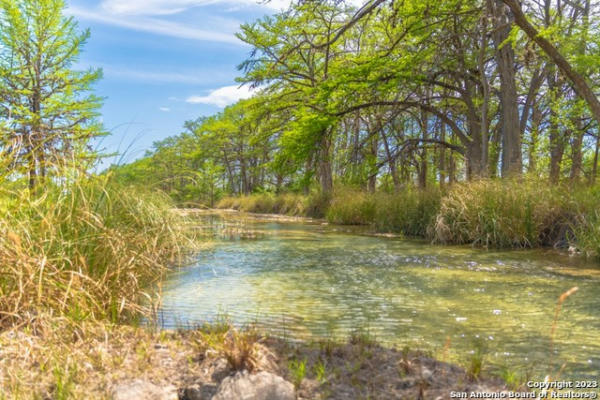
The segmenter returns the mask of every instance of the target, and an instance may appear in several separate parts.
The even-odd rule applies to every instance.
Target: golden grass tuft
[[[253,194],[245,196],[236,196],[225,197],[216,204],[216,208],[221,209],[230,209],[252,213],[263,213],[278,214],[294,216],[304,216],[320,218],[325,215],[325,211],[328,205],[328,198],[316,192],[306,196],[294,193],[289,193],[273,194],[269,193]]]
[[[155,296],[152,292],[153,285],[159,281],[171,263],[175,263],[183,257],[182,247],[191,244],[184,230],[185,223],[181,215],[173,212],[170,200],[165,195],[143,193],[111,184],[103,178],[92,178],[67,184],[52,183],[47,185],[42,193],[33,194],[28,190],[0,190],[0,256],[0,328],[32,323],[39,314],[45,313],[56,316],[66,316],[75,321],[94,319],[109,319],[115,322],[141,315],[150,315]]]
[[[441,243],[470,244],[489,247],[512,248],[528,248],[546,245],[553,245],[567,236],[570,216],[567,206],[568,202],[563,188],[542,184],[536,180],[521,179],[512,181],[504,180],[483,180],[455,185],[442,200],[441,207],[434,226],[434,236],[436,241]]]

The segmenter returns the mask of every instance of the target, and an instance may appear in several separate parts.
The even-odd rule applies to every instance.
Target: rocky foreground
[[[323,342],[308,344],[291,343],[278,339],[262,337],[254,332],[240,332],[221,326],[192,331],[151,333],[144,329],[124,327],[91,328],[86,331],[64,328],[35,332],[13,331],[0,334],[0,393],[11,399],[71,399],[156,400],[237,400],[354,399],[449,399],[451,391],[470,392],[498,392],[508,389],[500,380],[477,377],[456,366],[435,360],[420,353],[383,347],[363,335],[352,337],[348,343]]]

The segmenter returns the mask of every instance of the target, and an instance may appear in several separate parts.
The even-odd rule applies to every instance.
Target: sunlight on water
[[[376,237],[340,232],[347,228],[256,220],[228,222],[212,219],[213,228],[236,227],[245,226],[246,234],[222,236],[211,250],[202,252],[194,265],[173,274],[163,287],[163,304],[161,320],[165,327],[191,326],[226,315],[237,325],[254,323],[271,332],[292,339],[343,338],[356,329],[366,330],[387,344],[428,350],[439,356],[449,337],[449,360],[465,363],[477,346],[484,346],[488,364],[499,368],[506,366],[539,377],[555,372],[565,363],[561,377],[577,379],[598,377],[600,370],[600,269],[597,265],[551,251],[486,251],[462,247],[433,246],[423,242]],[[565,301],[554,341],[554,354],[551,354],[550,333],[556,302],[560,294],[576,285],[580,290]]]

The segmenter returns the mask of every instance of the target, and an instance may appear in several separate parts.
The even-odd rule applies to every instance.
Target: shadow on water
[[[426,242],[366,236],[363,227],[349,232],[349,228],[324,225],[319,221],[308,223],[230,217],[202,217],[218,242],[212,249],[199,254],[195,265],[176,272],[163,285],[163,305],[160,317],[166,328],[197,325],[217,318],[225,313],[238,325],[256,323],[273,334],[295,339],[341,338],[358,329],[366,329],[379,340],[387,344],[439,351],[450,343],[450,359],[463,362],[480,342],[485,342],[488,363],[499,366],[508,365],[540,377],[559,368],[549,363],[566,365],[561,377],[577,379],[598,377],[600,369],[600,269],[597,265],[550,250],[520,251],[486,251],[463,247],[431,246]],[[564,305],[554,342],[555,355],[550,355],[550,331],[558,296],[573,286],[579,286],[578,293],[570,297]]]

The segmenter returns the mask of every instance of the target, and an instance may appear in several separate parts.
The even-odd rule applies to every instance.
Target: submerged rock
[[[112,400],[178,400],[178,395],[177,388],[171,385],[165,386],[158,386],[150,382],[142,380],[137,380],[129,382],[124,382],[117,385],[112,389]]]
[[[219,387],[218,391],[212,400],[296,400],[294,386],[279,376],[266,372],[261,372],[254,375],[250,374],[246,371],[242,371],[231,377],[225,378]]]

